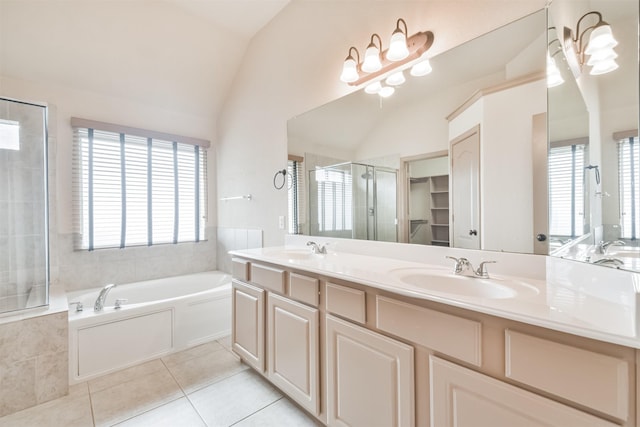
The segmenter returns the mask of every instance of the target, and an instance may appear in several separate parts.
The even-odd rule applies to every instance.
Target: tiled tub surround
[[[69,382],[73,384],[90,379],[161,356],[229,335],[231,328],[230,320],[231,302],[231,277],[221,272],[212,271],[121,285],[112,288],[107,297],[102,311],[94,312],[93,305],[101,289],[71,292],[67,294],[69,302],[80,302],[84,307],[83,312],[77,312],[74,305],[69,312]],[[116,299],[125,300],[119,309],[113,309]]]
[[[214,227],[207,227],[205,231],[206,240],[195,243],[190,242],[149,246],[132,247],[121,249],[102,249],[93,251],[81,250],[74,250],[72,234],[59,234],[56,248],[52,248],[52,266],[57,274],[56,280],[68,291],[88,289],[112,283],[128,283],[207,271],[216,270],[216,236]]]
[[[0,416],[8,414],[66,395],[68,391],[68,323],[66,297],[54,289],[51,294],[49,308],[31,309],[12,316],[0,317]]]

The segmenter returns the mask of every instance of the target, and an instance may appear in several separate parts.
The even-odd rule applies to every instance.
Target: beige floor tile
[[[206,427],[205,423],[186,397],[184,397],[147,412],[135,417],[129,419],[117,425],[119,427],[174,427],[178,426],[183,427]]]
[[[167,367],[178,365],[192,359],[210,354],[219,351],[224,350],[224,348],[219,342],[213,341],[200,345],[175,353],[162,357],[162,360]]]
[[[239,359],[228,351],[224,350],[193,358],[179,364],[166,366],[178,382],[185,393],[190,393],[222,379],[228,377],[241,371],[247,369],[247,366],[241,363]]]
[[[272,427],[314,427],[322,425],[292,403],[286,398],[282,398],[273,404],[234,425],[234,427]]]
[[[167,370],[162,370],[128,381],[91,394],[91,399],[96,426],[112,425],[155,408],[184,396],[178,385],[171,375]]]
[[[165,365],[158,359],[157,359],[109,374],[88,381],[90,393],[95,393],[113,386],[127,382],[166,369]]]
[[[251,370],[246,370],[228,378],[224,379],[188,395],[188,397],[196,409],[209,426],[229,426],[265,407],[279,399],[282,395],[264,379]]]
[[[80,396],[70,395],[0,418],[0,426],[5,427],[57,427],[61,426],[70,427],[94,427],[89,396],[88,393]]]

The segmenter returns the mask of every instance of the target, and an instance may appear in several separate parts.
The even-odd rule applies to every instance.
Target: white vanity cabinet
[[[267,299],[267,330],[268,376],[271,381],[308,411],[315,415],[319,414],[319,310],[269,292]]]
[[[414,358],[412,347],[338,318],[326,315],[326,329],[327,403],[327,421],[329,426],[414,426]]]
[[[608,426],[613,427],[617,425],[578,410],[511,385],[431,355],[429,362],[430,366],[431,412],[431,426],[448,427],[541,426],[571,427]]]
[[[260,372],[263,372],[265,368],[264,323],[264,290],[247,284],[234,279],[232,282],[232,348],[245,362],[253,367]]]

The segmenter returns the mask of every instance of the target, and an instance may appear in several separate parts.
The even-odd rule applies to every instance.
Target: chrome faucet
[[[308,241],[306,245],[311,247],[313,253],[316,254],[327,254],[326,247],[326,245],[320,245],[313,241]]]
[[[594,251],[598,254],[606,255],[607,251],[610,246],[624,246],[625,242],[617,240],[618,241],[600,241],[596,246],[596,250]]]
[[[446,256],[447,259],[455,260],[454,271],[454,275],[461,275],[469,277],[484,278],[489,278],[489,274],[486,270],[485,265],[491,263],[496,263],[496,261],[485,261],[481,262],[478,268],[474,269],[470,261],[464,257],[458,258]]]
[[[103,310],[106,299],[109,292],[112,288],[117,286],[114,284],[109,284],[104,287],[103,287],[98,296],[95,302],[94,307],[94,311],[98,312]]]

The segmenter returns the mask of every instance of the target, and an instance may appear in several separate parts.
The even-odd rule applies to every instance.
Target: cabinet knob
[[[477,230],[470,230],[469,233],[470,236],[477,236]]]
[[[546,241],[547,237],[545,234],[539,233],[541,234],[537,234],[536,238],[539,242],[543,242]]]

